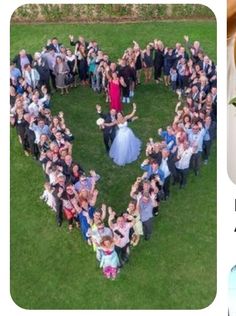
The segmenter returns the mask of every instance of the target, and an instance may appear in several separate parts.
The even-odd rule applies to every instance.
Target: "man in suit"
[[[49,68],[48,63],[45,57],[43,57],[41,53],[37,52],[34,55],[34,66],[37,71],[38,71],[40,77],[38,83],[40,88],[44,85],[46,85],[49,93],[51,89],[50,84],[50,72]]]
[[[193,170],[196,177],[199,173],[201,158],[202,153],[203,149],[203,141],[206,131],[202,123],[200,121],[196,123],[195,123],[190,127],[189,128],[185,128],[185,132],[187,133],[189,142],[191,147],[195,148],[195,150],[193,154],[192,155],[190,164],[191,164]]]
[[[23,49],[21,50],[20,50],[18,55],[13,59],[13,63],[17,66],[15,67],[18,68],[21,72],[22,73],[24,69],[24,66],[27,64],[31,65],[33,61],[33,59],[31,55],[26,53],[27,52]]]
[[[104,119],[104,123],[101,127],[101,129],[103,133],[103,137],[106,150],[107,153],[109,153],[110,147],[115,137],[116,133],[116,111],[115,109],[111,109],[109,113],[106,114],[102,113],[102,110],[100,105],[96,105],[96,109],[99,116]]]
[[[198,63],[201,68],[204,72],[207,78],[210,79],[210,78],[213,74],[213,72],[215,69],[214,63],[211,61],[207,55],[206,54],[203,58],[203,60]]]
[[[205,134],[203,140],[203,154],[204,164],[207,164],[210,153],[212,142],[216,137],[216,122],[212,120],[211,116],[209,115],[208,114],[205,118],[204,122]]]
[[[158,162],[160,170],[164,173],[164,185],[163,183],[164,198],[165,200],[169,198],[170,190],[170,184],[171,176],[173,177],[174,183],[177,181],[177,177],[175,163],[175,154],[171,152],[170,151],[169,149],[165,148],[163,148],[161,152],[161,155]]]
[[[65,176],[61,174],[60,176],[59,174],[56,180],[56,184],[52,186],[53,188],[53,193],[52,193],[55,200],[56,216],[56,221],[58,226],[60,227],[62,224],[63,218],[63,214],[62,201],[60,197],[63,192],[65,191],[66,185],[66,178]]]
[[[40,79],[40,75],[36,69],[31,67],[31,65],[29,64],[25,64],[23,70],[23,76],[28,85],[29,85],[34,89],[36,89],[38,85]]]
[[[49,39],[46,47],[48,51],[49,50],[53,49],[55,52],[56,53],[60,54],[58,53],[60,53],[60,48],[62,44],[57,41],[59,40],[56,37],[52,38],[50,41]]]

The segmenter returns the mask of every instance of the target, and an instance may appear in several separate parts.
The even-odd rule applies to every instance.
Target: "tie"
[[[29,74],[30,80],[30,84],[34,89],[33,83],[32,74],[30,70]]]

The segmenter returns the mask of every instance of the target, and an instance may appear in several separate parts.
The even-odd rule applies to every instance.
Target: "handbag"
[[[71,220],[74,216],[75,214],[75,210],[73,209],[69,209],[65,208],[63,209],[65,217],[67,220]]]
[[[73,83],[74,82],[74,78],[72,74],[71,73],[67,73],[65,76],[64,82],[66,86],[67,86]]]

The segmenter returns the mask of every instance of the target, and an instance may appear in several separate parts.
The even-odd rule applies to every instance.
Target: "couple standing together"
[[[104,142],[107,152],[116,164],[122,166],[126,164],[130,163],[136,160],[140,154],[141,146],[141,141],[135,136],[133,132],[128,126],[128,122],[137,119],[137,116],[135,116],[136,110],[136,104],[133,104],[133,112],[125,116],[120,112],[117,113],[115,109],[111,109],[109,113],[105,114],[103,113],[100,105],[96,105],[96,110],[100,117],[103,121],[100,127],[103,132]]]

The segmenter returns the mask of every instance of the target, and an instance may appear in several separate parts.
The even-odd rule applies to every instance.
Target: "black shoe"
[[[57,224],[58,227],[61,227],[62,225],[62,221],[58,221]]]

